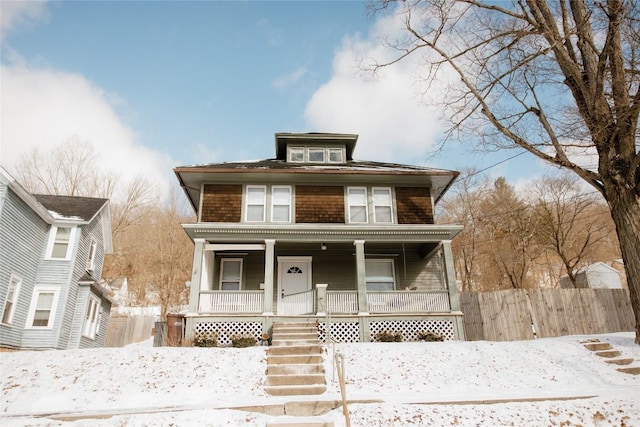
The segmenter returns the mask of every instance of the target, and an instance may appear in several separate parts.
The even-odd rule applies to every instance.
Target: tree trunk
[[[636,335],[635,342],[640,345],[640,204],[633,186],[618,186],[614,188],[605,185],[607,192],[607,197],[611,211],[612,218],[615,223],[626,273],[631,305],[635,316],[635,327]]]

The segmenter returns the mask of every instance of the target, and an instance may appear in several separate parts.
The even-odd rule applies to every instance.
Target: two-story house
[[[182,225],[195,245],[189,311],[185,315],[185,336],[192,339],[199,334],[216,333],[222,345],[234,334],[261,334],[269,331],[274,321],[308,320],[324,325],[329,315],[332,335],[342,342],[371,341],[380,331],[401,332],[406,340],[415,340],[420,332],[433,332],[450,339],[465,339],[452,259],[451,239],[463,229],[461,225],[435,225],[434,207],[457,176],[458,172],[417,166],[353,160],[358,135],[319,133],[277,133],[275,137],[276,158],[249,162],[230,162],[179,167],[173,169],[197,216],[197,223]]]
[[[110,218],[107,199],[30,194],[4,169],[0,166],[0,347],[16,349],[66,349],[103,347],[112,301],[108,290],[100,284],[104,255],[112,251]]]

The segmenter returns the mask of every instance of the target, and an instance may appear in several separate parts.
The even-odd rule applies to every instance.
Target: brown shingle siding
[[[395,187],[398,219],[398,224],[433,224],[434,222],[430,189],[426,187]]]
[[[242,200],[242,185],[234,185],[236,184],[225,185],[209,184],[204,186],[204,190],[201,215],[201,222],[241,222]]]
[[[326,186],[296,185],[296,223],[344,223],[345,214],[344,201],[344,190],[342,186]]]

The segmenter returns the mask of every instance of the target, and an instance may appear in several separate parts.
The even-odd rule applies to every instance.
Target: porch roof
[[[394,241],[409,242],[436,242],[453,239],[463,229],[463,225],[401,225],[397,224],[386,226],[331,224],[296,224],[286,225],[260,224],[224,223],[196,223],[192,224],[182,224],[183,228],[192,240],[199,239],[214,240],[218,242],[253,242],[271,239],[279,241],[299,241],[350,242],[357,240],[364,240],[370,242],[390,242]]]

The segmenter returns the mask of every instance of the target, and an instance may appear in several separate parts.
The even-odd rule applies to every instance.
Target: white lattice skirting
[[[231,345],[231,336],[238,335],[253,335],[258,341],[262,334],[262,322],[203,322],[195,324],[195,336],[201,335],[216,334],[218,337],[218,345],[222,346]]]
[[[372,341],[375,341],[375,337],[377,333],[385,331],[390,332],[398,332],[402,333],[403,341],[418,341],[417,337],[419,332],[430,332],[441,335],[447,340],[451,340],[455,339],[454,325],[452,321],[446,320],[416,320],[414,321],[378,321],[370,322],[369,327],[369,333]]]

